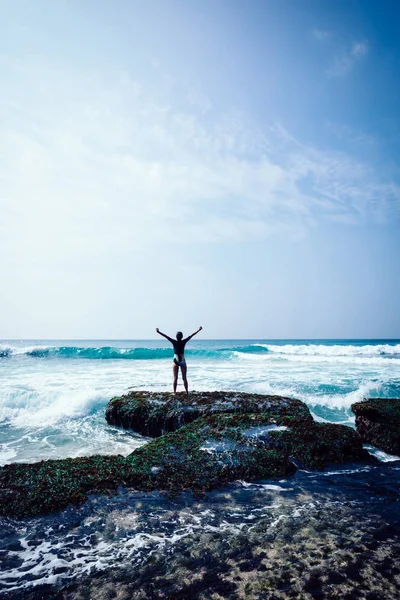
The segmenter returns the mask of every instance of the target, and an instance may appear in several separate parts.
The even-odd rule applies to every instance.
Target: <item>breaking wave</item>
[[[188,348],[185,352],[189,356],[207,359],[224,360],[257,355],[261,357],[274,359],[275,358],[300,361],[361,359],[365,360],[378,359],[400,360],[400,343],[366,344],[321,344],[313,342],[308,344],[292,344],[256,343],[232,347],[193,349]],[[171,347],[165,347],[154,348],[148,347],[129,347],[101,346],[97,347],[73,346],[64,345],[62,346],[40,346],[14,347],[6,346],[0,347],[0,359],[9,359],[20,355],[36,359],[49,359],[53,358],[72,359],[107,360],[155,360],[171,358]]]
[[[400,358],[400,344],[368,344],[362,345],[354,344],[322,344],[314,343],[312,344],[265,345],[269,352],[277,353],[285,355],[297,356],[301,355],[312,356],[323,356],[330,357],[345,356],[352,357],[356,356],[363,357],[381,356],[386,357],[395,357]]]
[[[0,349],[0,358],[8,358],[19,355],[23,355],[31,358],[42,359],[53,358],[72,359],[76,358],[80,359],[103,360],[144,360],[171,359],[171,348],[148,348],[144,347],[134,348],[119,348],[110,346],[90,347],[67,346],[51,347],[7,348]],[[214,358],[219,355],[223,358],[229,358],[230,350],[213,351],[203,350],[186,350],[186,354],[194,355],[205,358],[209,357]]]

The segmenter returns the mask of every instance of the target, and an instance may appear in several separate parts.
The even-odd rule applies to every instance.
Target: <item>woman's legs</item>
[[[178,376],[179,368],[179,366],[174,363],[173,363],[172,367],[173,373],[173,390],[176,394]]]
[[[188,395],[188,384],[186,375],[187,373],[187,367],[186,363],[182,365],[181,366],[182,378],[183,380],[186,392]]]

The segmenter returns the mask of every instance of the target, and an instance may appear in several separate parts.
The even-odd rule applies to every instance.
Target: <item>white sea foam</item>
[[[62,343],[48,344],[39,342],[21,343],[6,343],[2,346],[20,354],[15,358],[0,358],[1,380],[0,392],[1,462],[29,461],[102,452],[127,453],[137,445],[137,441],[127,432],[118,433],[107,425],[104,418],[105,407],[108,400],[131,389],[166,391],[171,389],[170,362],[165,359],[105,360],[71,359],[64,355],[48,359],[21,355],[33,349],[70,348]],[[227,390],[287,396],[303,400],[311,409],[315,418],[319,420],[351,423],[355,419],[350,409],[351,404],[364,398],[377,396],[392,397],[400,394],[400,359],[395,357],[400,344],[331,345],[315,344],[266,344],[260,353],[260,343],[253,346],[236,342],[215,344],[204,342],[203,346],[194,347],[195,353],[187,356],[190,389],[202,391]],[[155,344],[139,343],[115,344],[120,355],[139,348],[144,357],[150,351],[158,351]],[[93,350],[114,348],[111,342],[74,343],[73,350],[87,347]],[[184,389],[179,378],[178,392]],[[210,354],[218,358],[210,362]]]
[[[269,425],[263,426],[254,426],[242,431],[242,435],[247,438],[253,438],[258,439],[256,438],[262,437],[272,431],[284,431],[289,428],[286,426],[280,426],[273,424]]]
[[[374,395],[378,395],[382,384],[381,382],[371,381],[366,381],[361,383],[357,389],[346,394],[322,394],[318,395],[312,394],[300,394],[298,397],[310,406],[325,406],[332,409],[349,409],[351,405],[364,399],[369,397],[373,391]]]
[[[75,418],[87,415],[98,405],[106,402],[107,396],[95,392],[92,387],[87,386],[77,387],[70,383],[61,388],[43,378],[40,382],[36,376],[31,378],[31,385],[14,385],[4,386],[0,393],[0,422],[7,422],[17,427],[34,427],[54,424],[65,418]]]
[[[6,464],[16,460],[20,462],[32,462],[45,459],[84,456],[94,454],[128,454],[147,441],[146,439],[121,429],[108,426],[104,418],[105,405],[113,393],[98,393],[88,386],[80,389],[73,377],[65,387],[56,387],[41,380],[41,385],[13,387],[11,384],[0,391],[0,423],[7,424],[7,428],[2,431],[0,447],[0,464]],[[32,383],[38,384],[38,378],[32,378]]]
[[[380,355],[356,354],[351,353],[347,354],[327,354],[316,352],[311,352],[304,354],[293,352],[288,352],[265,354],[256,354],[242,353],[239,351],[232,352],[237,360],[265,363],[271,363],[274,367],[278,359],[298,363],[313,363],[338,364],[353,365],[380,366],[388,365],[400,367],[400,357],[395,356],[389,357]],[[400,354],[396,352],[396,355]]]
[[[222,534],[229,533],[238,534],[248,525],[248,521],[271,519],[273,527],[274,512],[281,506],[273,502],[262,507],[259,514],[253,514],[252,507],[238,506],[237,511],[231,514],[229,501],[225,509],[216,513],[208,508],[204,509],[204,504],[172,511],[159,508],[147,514],[142,513],[139,501],[136,509],[126,508],[119,508],[110,512],[92,515],[77,527],[75,523],[56,525],[45,530],[36,528],[40,520],[33,520],[26,526],[15,530],[22,549],[8,551],[9,556],[18,556],[20,564],[6,568],[0,574],[0,582],[8,591],[25,589],[42,584],[55,584],[60,578],[64,581],[101,571],[110,567],[127,567],[133,569],[157,551],[163,553],[169,551],[181,540],[198,532],[206,532]],[[56,574],[60,566],[64,572]]]
[[[370,454],[374,456],[381,462],[389,462],[400,461],[400,456],[394,455],[389,454],[372,446],[368,445],[364,445],[364,447]]]
[[[281,486],[274,484],[264,484],[251,482],[247,482],[244,480],[237,480],[237,484],[241,485],[243,488],[248,489],[254,490],[255,489],[261,489],[273,491],[281,491],[285,492],[288,491],[292,491],[293,488],[290,488]]]
[[[360,466],[360,467],[349,469],[332,470],[324,472],[320,475],[327,477],[334,475],[343,475],[370,471],[372,467],[366,466]],[[315,476],[314,474],[311,475]]]
[[[357,345],[349,344],[327,345],[315,343],[306,345],[298,344],[294,345],[290,344],[286,345],[258,344],[257,345],[267,348],[269,352],[274,353],[300,356],[317,355],[330,357],[347,356],[371,356],[394,355],[400,355],[400,344],[395,344]]]
[[[9,463],[14,462],[14,460],[17,456],[17,452],[14,448],[10,447],[10,444],[1,444],[0,447],[0,465],[8,464]]]

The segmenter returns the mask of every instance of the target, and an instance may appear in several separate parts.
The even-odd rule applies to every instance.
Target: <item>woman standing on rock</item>
[[[187,367],[184,355],[184,349],[186,344],[191,338],[202,330],[201,325],[198,330],[193,333],[188,337],[184,339],[182,332],[178,331],[176,335],[176,341],[160,331],[158,327],[155,331],[164,337],[171,342],[174,348],[173,371],[173,390],[176,394],[178,376],[179,370],[179,366],[181,369],[182,377],[187,395],[188,393],[188,384],[186,375],[187,373]]]

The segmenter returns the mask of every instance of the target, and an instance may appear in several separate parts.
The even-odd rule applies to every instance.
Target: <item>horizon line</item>
[[[321,341],[325,340],[334,341],[348,341],[381,340],[400,341],[400,337],[350,337],[342,338],[328,337],[306,338],[294,338],[289,337],[279,338],[265,338],[261,337],[253,338],[217,338],[200,338],[204,341],[255,341],[259,340],[266,341]],[[31,342],[36,341],[65,341],[67,342],[76,341],[80,342],[85,341],[99,341],[122,342],[151,341],[155,341],[160,338],[64,338],[60,337],[56,338],[20,338],[0,338],[0,342],[12,341],[16,342],[21,341]]]

